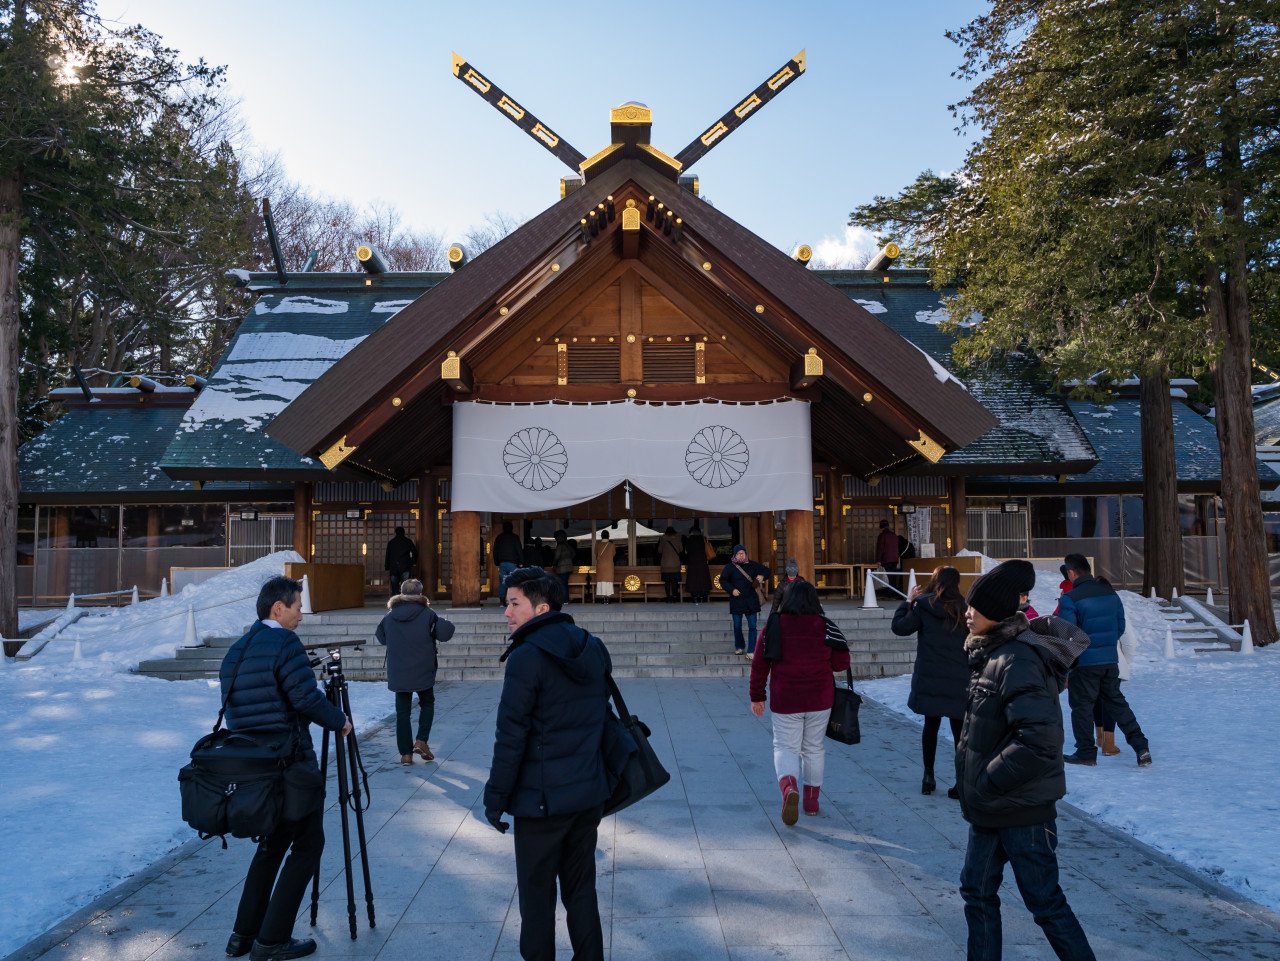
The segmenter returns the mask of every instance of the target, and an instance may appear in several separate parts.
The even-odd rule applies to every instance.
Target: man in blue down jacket
[[[1088,561],[1082,554],[1069,554],[1064,559],[1067,578],[1073,582],[1072,590],[1062,593],[1059,603],[1059,617],[1083,629],[1091,642],[1069,674],[1068,697],[1076,752],[1065,756],[1067,763],[1095,766],[1098,748],[1094,740],[1094,704],[1098,699],[1123,733],[1128,744],[1136,753],[1139,767],[1152,764],[1148,741],[1120,688],[1118,642],[1125,629],[1124,608],[1116,592],[1110,585],[1092,577]]]
[[[233,958],[251,954],[252,961],[276,961],[306,956],[317,950],[314,939],[292,939],[292,931],[306,887],[319,864],[324,845],[323,822],[323,787],[309,729],[310,721],[346,737],[353,729],[349,718],[329,702],[318,685],[307,654],[294,630],[301,621],[301,583],[285,577],[275,577],[263,584],[255,607],[259,621],[227,651],[219,673],[226,704],[226,727],[235,732],[297,731],[299,758],[294,765],[310,766],[317,785],[317,803],[311,813],[299,821],[281,821],[276,830],[261,840],[249,868],[226,953]]]
[[[1062,747],[1064,736],[1059,698],[1066,670],[1089,643],[1082,631],[1058,618],[1037,618],[1030,623],[1019,609],[1019,596],[1032,590],[1036,573],[1029,562],[1011,559],[979,578],[970,590],[966,618],[971,632],[965,643],[970,659],[971,678],[966,713],[955,759],[962,814],[971,825],[960,882],[968,930],[967,961],[1000,961],[1002,946],[999,891],[1006,861],[1012,866],[1019,891],[1058,958],[1067,961],[1097,961],[1087,939],[1060,886],[1057,859],[1056,803],[1066,792]]]
[[[484,791],[485,818],[502,833],[509,827],[502,817],[504,811],[514,815],[516,872],[522,925],[519,948],[525,961],[555,961],[555,886],[558,879],[575,961],[603,961],[603,941],[595,884],[595,850],[603,806],[611,793],[603,751],[608,704],[606,677],[612,666],[606,646],[559,610],[565,598],[561,581],[541,568],[520,568],[508,578],[505,616],[511,633],[504,684],[498,709],[492,769]]]

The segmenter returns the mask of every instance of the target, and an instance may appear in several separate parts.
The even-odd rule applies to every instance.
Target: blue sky
[[[967,92],[951,75],[960,51],[942,36],[986,7],[976,0],[733,2],[562,3],[310,0],[100,0],[100,12],[109,19],[144,23],[187,56],[225,65],[256,145],[280,155],[291,176],[318,190],[364,204],[377,198],[395,203],[407,223],[457,236],[492,211],[528,217],[556,200],[564,166],[451,76],[451,52],[455,50],[587,156],[608,144],[608,109],[631,99],[654,109],[654,144],[673,155],[801,48],[807,49],[808,72],[694,166],[706,199],[780,248],[807,242],[838,256],[849,210],[879,193],[896,192],[924,168],[955,169],[966,149],[947,107]]]

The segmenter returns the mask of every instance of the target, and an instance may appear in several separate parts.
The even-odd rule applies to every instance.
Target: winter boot
[[[798,811],[800,798],[795,777],[788,775],[779,779],[779,785],[783,800],[781,818],[784,824],[788,826],[794,826],[798,820]]]
[[[921,793],[924,795],[931,795],[936,788],[936,781],[933,771],[924,771],[921,786]]]
[[[1113,756],[1121,754],[1120,748],[1116,745],[1114,729],[1113,731],[1104,731],[1101,736],[1100,745],[1101,752],[1103,756]]]
[[[811,816],[815,816],[819,814],[819,802],[820,786],[805,785],[803,789],[803,809],[805,814]]]
[[[413,751],[427,761],[434,760],[435,757],[430,748],[428,743],[421,740],[415,740],[413,747]]]
[[[1073,753],[1063,755],[1064,762],[1070,764],[1088,766],[1096,766],[1096,756],[1089,756],[1078,751]]]

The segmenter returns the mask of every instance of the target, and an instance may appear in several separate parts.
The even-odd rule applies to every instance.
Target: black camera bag
[[[251,634],[241,651],[212,732],[197,741],[190,753],[191,761],[179,771],[182,819],[204,839],[220,835],[225,848],[227,834],[237,838],[261,839],[275,830],[281,818],[285,792],[285,772],[298,757],[298,732],[294,725],[287,731],[248,733],[232,732],[221,727],[228,699],[252,638]]]

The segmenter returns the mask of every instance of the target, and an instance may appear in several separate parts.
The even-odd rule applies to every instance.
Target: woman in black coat
[[[376,629],[377,642],[387,647],[386,660],[388,688],[395,693],[397,745],[401,764],[412,764],[415,753],[428,761],[435,759],[428,742],[434,718],[434,689],[438,667],[436,641],[447,641],[453,636],[455,627],[450,621],[437,617],[423,593],[423,583],[414,578],[402,582],[401,593],[388,600],[388,611]],[[419,716],[416,738],[411,734],[411,711],[414,692],[418,694]]]
[[[931,794],[936,788],[934,769],[938,738],[942,717],[948,718],[955,743],[959,742],[960,730],[966,707],[969,670],[964,644],[968,633],[965,621],[966,602],[959,589],[960,575],[955,567],[939,566],[924,588],[917,587],[896,611],[892,623],[892,631],[899,636],[917,634],[917,646],[908,705],[912,711],[925,717],[922,738],[923,777],[921,789],[923,794]],[[955,788],[950,788],[947,796],[958,798]]]

